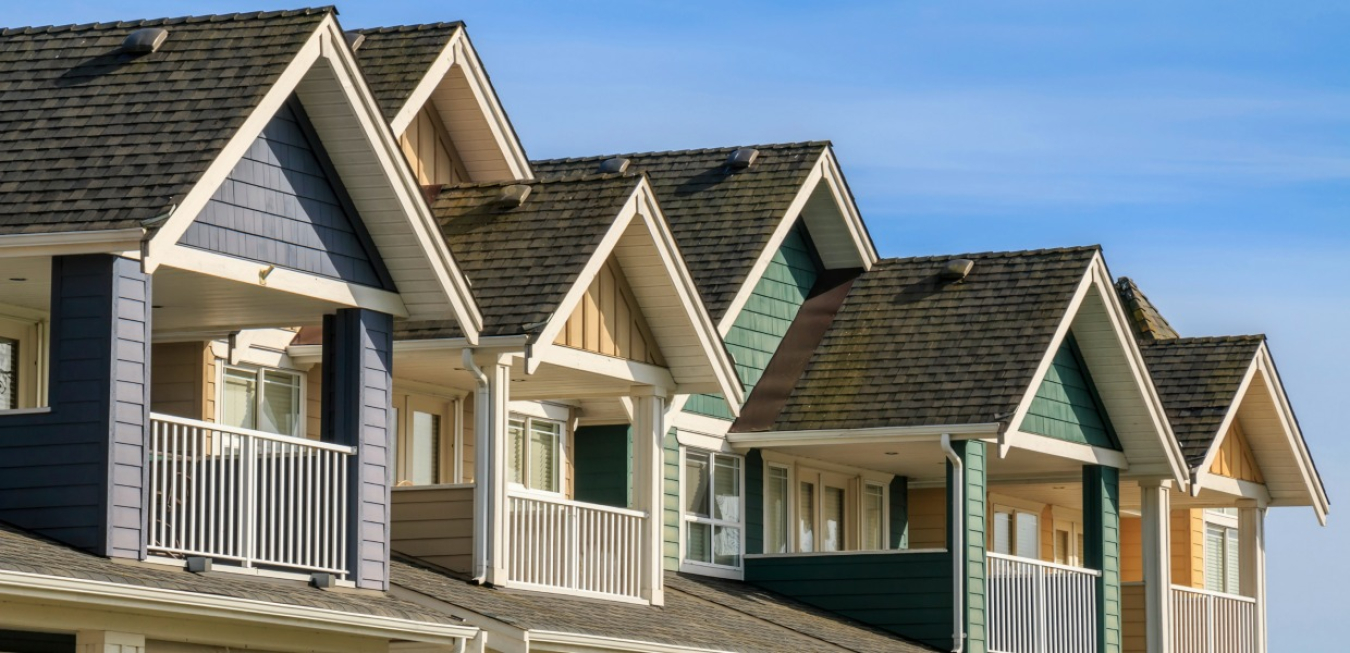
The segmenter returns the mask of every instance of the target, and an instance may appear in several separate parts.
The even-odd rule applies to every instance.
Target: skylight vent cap
[[[631,159],[620,157],[612,157],[601,162],[599,167],[598,172],[602,174],[620,174],[626,172],[631,163]]]
[[[345,32],[344,35],[346,41],[350,48],[353,52],[357,51],[362,45],[366,37],[365,35],[357,32]]]
[[[121,50],[126,53],[137,54],[146,54],[156,52],[167,38],[168,32],[165,28],[157,27],[140,28],[132,32],[124,39]]]
[[[517,208],[523,204],[530,194],[532,190],[530,186],[523,184],[513,184],[504,187],[497,198],[492,202],[492,206],[496,209],[502,211],[508,211]]]
[[[947,261],[939,273],[939,279],[945,282],[952,283],[958,283],[964,281],[973,268],[974,260],[959,258]]]
[[[730,153],[725,164],[733,170],[739,170],[749,168],[756,160],[759,155],[759,151],[754,148],[739,148]]]

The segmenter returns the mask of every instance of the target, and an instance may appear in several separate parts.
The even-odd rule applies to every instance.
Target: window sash
[[[19,407],[20,363],[20,344],[18,340],[7,338],[0,338],[0,410],[14,409]]]
[[[863,528],[861,546],[862,550],[885,550],[887,541],[885,507],[885,491],[883,486],[873,483],[865,483],[863,488],[862,503],[862,524]]]
[[[304,377],[298,372],[265,367],[253,368],[223,365],[219,393],[218,421],[226,425],[301,438],[304,421]]]
[[[700,564],[739,569],[742,557],[744,524],[742,520],[743,484],[743,459],[738,456],[702,451],[688,450],[684,454],[683,515],[685,539],[685,561]]]
[[[565,424],[559,421],[527,416],[511,415],[508,421],[508,431],[509,483],[535,491],[562,494],[563,441],[565,436]]]
[[[791,548],[790,479],[788,469],[780,466],[768,465],[766,474],[765,511],[765,553],[787,553]]]

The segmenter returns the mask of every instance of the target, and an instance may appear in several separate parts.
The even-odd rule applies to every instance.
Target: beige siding
[[[474,481],[475,449],[474,414],[475,396],[469,395],[463,399],[463,445],[462,460],[463,482],[469,483]]]
[[[1121,582],[1142,582],[1143,578],[1142,551],[1142,520],[1137,517],[1123,516],[1120,521],[1120,527],[1121,539],[1120,543],[1121,565]]]
[[[306,421],[305,436],[312,440],[321,440],[322,386],[322,366],[316,364],[305,373],[306,401],[305,400]]]
[[[218,375],[218,362],[208,342],[202,353],[204,376],[203,410],[202,419],[211,422],[217,421]]]
[[[468,573],[472,564],[473,518],[473,487],[426,486],[422,487],[396,488],[392,491],[391,551],[418,558],[450,570]]]
[[[1211,473],[1236,479],[1258,483],[1265,483],[1264,478],[1246,439],[1239,422],[1234,420],[1210,468]]]
[[[208,342],[183,342],[179,343],[162,343],[152,345],[152,411],[160,413],[193,419],[214,418],[214,397],[208,402],[208,391],[214,391],[214,378],[212,377],[208,386],[208,367],[205,362],[210,355]]]
[[[1147,653],[1146,636],[1146,622],[1144,586],[1140,584],[1128,584],[1122,586],[1122,653]]]
[[[467,181],[467,176],[456,159],[451,141],[435,111],[428,104],[419,111],[400,138],[400,145],[420,185],[444,185]]]
[[[580,302],[555,340],[555,344],[615,357],[664,366],[665,362],[655,345],[655,341],[620,267],[612,258],[598,273]]]
[[[946,548],[946,488],[909,489],[909,530],[910,536],[909,545],[911,549]]]

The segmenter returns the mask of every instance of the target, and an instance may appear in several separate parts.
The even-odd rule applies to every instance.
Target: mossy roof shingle
[[[463,23],[458,21],[428,24],[354,29],[349,32],[364,35],[364,40],[355,53],[368,86],[379,104],[386,120],[392,120],[407,101],[416,87],[425,77],[431,65],[442,52],[456,32],[463,28]]]
[[[1174,432],[1189,465],[1193,467],[1201,464],[1218,434],[1224,417],[1238,400],[1237,392],[1260,347],[1266,341],[1263,335],[1163,339],[1141,342],[1141,350]]]

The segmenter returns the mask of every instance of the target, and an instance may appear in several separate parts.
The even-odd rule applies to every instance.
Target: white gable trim
[[[773,233],[728,307],[718,326],[719,333],[724,336],[728,333],[796,221],[804,212],[818,188],[824,190],[833,201],[853,246],[850,254],[825,262],[827,269],[857,267],[867,270],[879,259],[832,151],[827,147],[810,172]],[[815,239],[829,227],[823,218],[816,216],[805,216],[808,231]]]
[[[243,155],[292,93],[298,94],[330,154],[338,145],[358,143],[370,147],[378,173],[359,173],[350,157],[332,156],[333,163],[360,213],[362,203],[394,207],[378,212],[390,216],[378,221],[365,214],[360,215],[398,288],[408,316],[421,319],[455,319],[470,341],[475,342],[483,322],[465,280],[449,251],[394,138],[362,78],[341,31],[332,15],[325,19],[196,184],[145,246],[144,269],[151,273],[170,256],[170,252]],[[313,106],[326,102],[346,103],[358,125],[356,130],[324,128],[325,117]]]
[[[685,265],[647,179],[642,177],[575,282],[534,342],[541,349],[551,347],[599,271],[616,251],[631,227],[640,225],[651,238],[662,267],[668,272],[673,292],[689,321],[692,333],[714,376],[718,391],[730,398],[734,413],[744,398],[744,391],[732,361],[698,294],[693,281]],[[672,373],[676,371],[669,343],[662,343],[657,335],[656,347],[661,350]],[[634,271],[626,266],[625,271],[641,306],[642,293],[632,276]],[[687,394],[689,380],[676,377],[677,392]],[[527,372],[532,372],[538,368],[539,357],[532,357],[527,366]]]
[[[390,122],[395,135],[403,133],[419,111],[431,98],[434,92],[455,65],[461,66],[477,102],[477,107],[487,122],[505,163],[514,179],[529,180],[534,178],[527,156],[469,39],[465,28],[461,26],[454,33],[409,97]],[[491,181],[484,179],[477,179],[474,181]]]
[[[1116,294],[1100,251],[1091,261],[1022,399],[1008,422],[1011,430],[1019,429],[1058,351],[1093,290],[1103,303],[1106,324],[1124,356],[1124,372],[1142,395],[1143,402],[1139,402],[1145,420],[1156,435],[1154,440],[1164,462],[1150,462],[1142,464],[1135,460],[1141,455],[1137,448],[1133,452],[1117,417],[1113,422],[1121,442],[1131,475],[1171,478],[1184,487],[1191,481],[1184,457],[1165,415],[1163,405],[1144,363],[1142,354],[1129,327],[1129,319]],[[1000,439],[1000,456],[1006,456],[1010,448],[1016,444],[1016,438],[1010,440],[1006,431]],[[1105,403],[1112,403],[1105,393],[1101,393],[1101,369],[1093,370],[1089,360],[1089,367]],[[1156,452],[1146,458],[1159,458]],[[1083,344],[1081,334],[1078,343]]]

